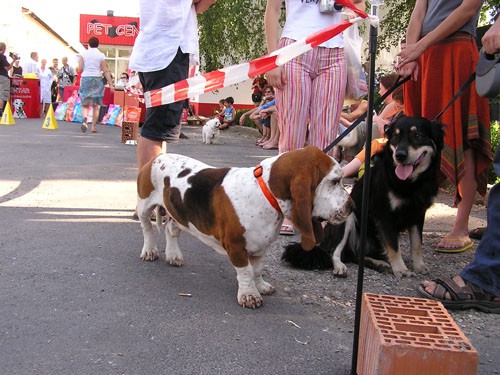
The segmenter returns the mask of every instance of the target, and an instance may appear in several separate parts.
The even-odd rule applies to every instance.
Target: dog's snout
[[[407,159],[408,155],[408,154],[407,150],[398,148],[396,151],[396,154],[395,154],[397,161],[402,162],[403,162]]]

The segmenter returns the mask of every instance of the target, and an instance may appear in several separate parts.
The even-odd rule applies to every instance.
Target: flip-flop
[[[98,133],[98,131],[96,130],[92,130],[92,133]]]
[[[448,244],[451,242],[460,243],[460,245],[454,246],[448,246],[438,245],[434,248],[436,252],[445,253],[460,253],[466,251],[474,245],[473,241],[465,237],[452,238],[450,237],[444,237],[441,241]]]
[[[292,236],[295,235],[295,231],[292,225],[282,224],[280,230],[280,235]]]
[[[88,127],[87,128],[87,123],[83,122],[81,126],[81,132],[84,133],[86,132]]]

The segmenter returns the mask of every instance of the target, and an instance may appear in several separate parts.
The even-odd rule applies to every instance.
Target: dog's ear
[[[298,173],[291,181],[290,191],[292,199],[292,222],[297,229],[301,234],[301,243],[304,250],[309,251],[313,249],[317,242],[315,237],[312,219],[313,199],[313,179],[310,173]]]
[[[391,123],[384,125],[384,133],[387,139],[390,139],[392,137],[394,129],[394,123],[391,122]]]
[[[319,148],[312,146],[308,146],[303,149],[296,150],[284,153],[275,161],[272,167],[269,181],[269,185],[273,193],[277,198],[285,200],[290,200],[292,204],[292,209],[291,218],[294,225],[301,234],[302,247],[306,250],[312,250],[315,245],[319,241],[314,232],[321,233],[313,224],[312,217],[312,213],[316,189],[319,184],[332,168],[333,162],[332,158],[322,152]]]
[[[431,134],[432,138],[436,144],[437,148],[440,150],[442,150],[444,146],[444,138],[445,134],[444,127],[445,127],[443,124],[439,123],[432,122],[431,125]]]

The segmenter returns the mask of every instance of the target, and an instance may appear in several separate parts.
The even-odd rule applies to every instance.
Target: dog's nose
[[[403,149],[397,149],[396,152],[396,160],[400,162],[403,162],[407,159],[408,155],[407,151]]]

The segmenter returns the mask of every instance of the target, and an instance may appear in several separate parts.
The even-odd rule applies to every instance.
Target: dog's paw
[[[154,261],[158,259],[159,258],[159,254],[157,249],[153,248],[148,250],[143,249],[142,253],[141,251],[140,259],[144,261]]]
[[[256,291],[256,293],[243,293],[238,295],[238,302],[242,307],[255,309],[261,307],[263,304],[263,300],[260,294]]]
[[[394,274],[397,278],[410,277],[414,277],[416,276],[415,272],[413,272],[407,269],[395,270],[393,268],[393,272]]]
[[[412,265],[413,271],[419,274],[427,274],[429,273],[429,269],[426,265],[426,264],[422,262],[423,263],[415,263]]]
[[[259,292],[264,295],[269,295],[275,292],[276,290],[271,284],[265,281],[263,281],[261,282],[256,284],[256,286]]]
[[[167,256],[166,261],[169,265],[180,267],[183,265],[183,259],[178,257],[175,257],[169,258]]]
[[[344,263],[340,262],[335,262],[334,265],[332,272],[335,277],[339,277],[346,278],[347,276],[347,267]]]

